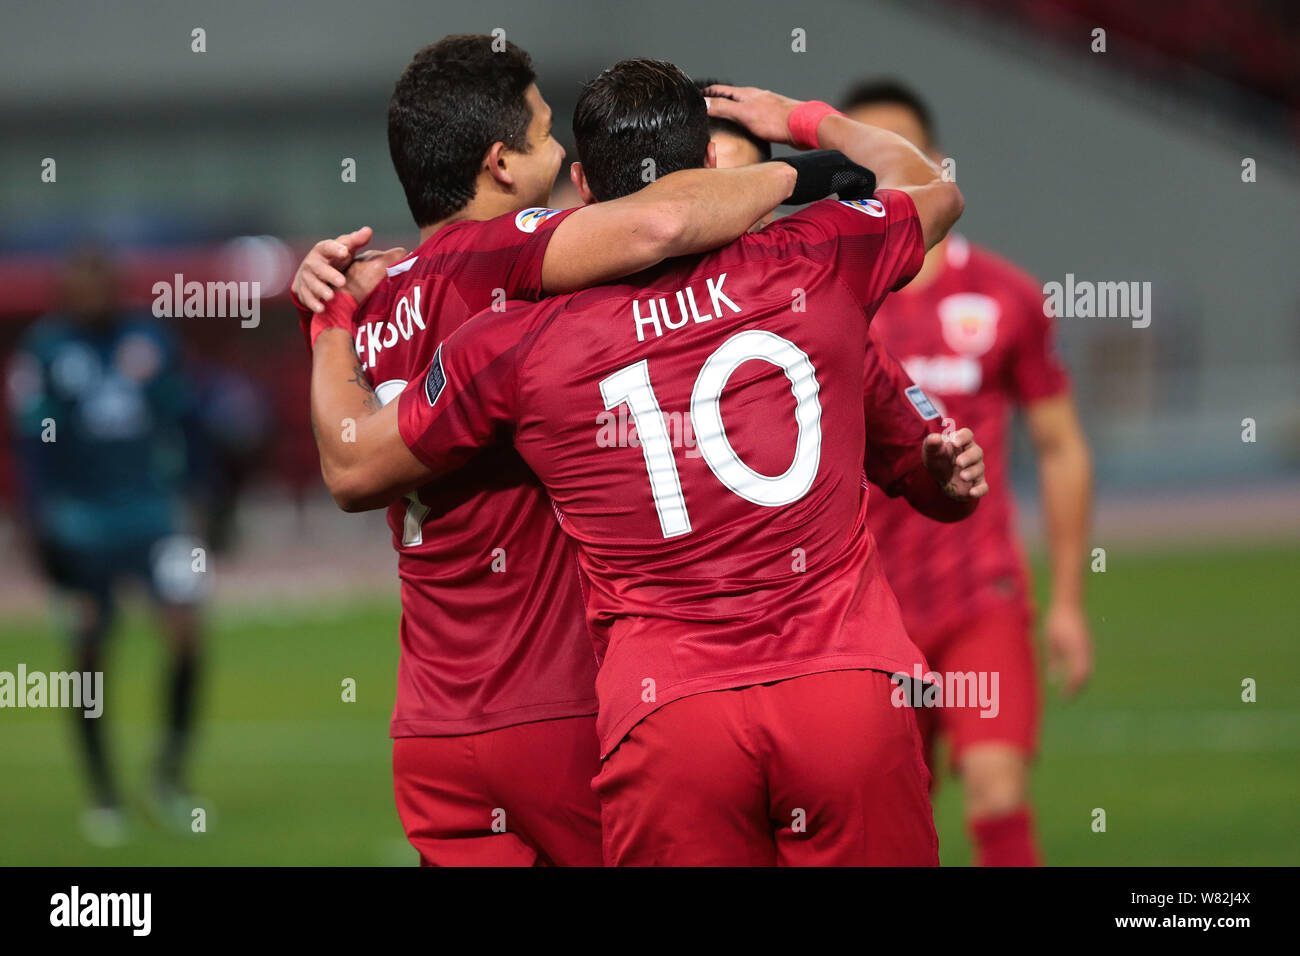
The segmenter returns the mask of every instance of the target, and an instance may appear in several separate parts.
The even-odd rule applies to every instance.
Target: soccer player
[[[398,688],[392,723],[395,796],[405,831],[425,864],[599,864],[599,807],[589,785],[599,766],[595,729],[595,661],[583,616],[576,562],[542,485],[507,445],[389,507],[389,517],[402,585]],[[420,234],[420,245],[407,257],[400,249],[341,273],[370,235],[368,228],[318,244],[295,276],[294,293],[307,308],[313,339],[341,314],[355,350],[343,374],[330,378],[316,362],[312,389],[364,386],[372,404],[389,400],[427,369],[438,344],[478,310],[600,282],[732,240],[788,196],[798,183],[795,168],[780,162],[725,172],[659,165],[656,183],[620,201],[565,212],[544,207],[564,152],[551,135],[551,111],[539,93],[529,56],[511,43],[496,51],[489,36],[450,36],[417,53],[396,85],[387,114],[390,152]],[[319,438],[337,436],[365,407],[351,414],[315,417]],[[376,292],[363,272],[391,265]],[[337,306],[365,299],[360,314]]]
[[[480,449],[510,440],[542,481],[577,546],[586,584],[587,614],[602,661],[597,683],[602,764],[599,776],[606,863],[936,863],[938,856],[913,710],[895,705],[891,675],[925,665],[904,632],[865,525],[863,366],[870,315],[890,289],[903,285],[962,210],[960,193],[916,150],[898,137],[761,90],[722,88],[734,101],[714,108],[765,138],[835,148],[875,170],[883,188],[870,200],[819,203],[710,254],[669,261],[621,283],[477,315],[441,344],[427,372],[380,412],[358,420],[350,441],[322,441],[322,471],[336,500],[349,511],[371,507],[469,461]],[[575,114],[578,189],[597,206],[638,192],[645,158],[673,168],[703,166],[711,159],[705,99],[679,70],[657,60],[620,62],[587,86]],[[984,493],[982,456],[964,430],[954,442],[926,442],[926,463],[902,480],[970,499]],[[638,429],[637,443],[602,441],[601,414],[626,407]],[[351,362],[338,336],[324,332],[315,357],[338,377]],[[692,422],[699,455],[674,448],[671,422]],[[338,417],[338,395],[313,389],[317,419]],[[907,414],[918,420],[930,414],[922,395],[913,395]]]
[[[1047,648],[1069,695],[1081,689],[1091,671],[1091,642],[1083,605],[1082,573],[1090,506],[1090,458],[1038,285],[1022,271],[954,233],[929,250],[923,266],[906,289],[884,301],[872,327],[947,417],[976,430],[996,464],[990,493],[975,516],[959,530],[937,526],[886,500],[868,515],[909,632],[939,674],[981,672],[999,674],[998,713],[990,718],[974,707],[922,709],[919,716],[929,752],[938,733],[947,738],[951,759],[963,785],[969,829],[980,865],[1030,865],[1039,862],[1028,802],[1028,767],[1036,745],[1039,702],[1027,577],[1013,528],[1013,501],[1006,477],[1008,417],[1013,407],[1022,409],[1037,456],[1051,566],[1052,598],[1044,623]],[[914,92],[893,82],[866,82],[849,94],[844,108],[854,119],[897,132],[939,161],[930,111]]]
[[[167,825],[188,827],[191,807],[181,773],[193,722],[201,634],[197,612],[204,577],[192,567],[195,540],[178,534],[185,460],[185,439],[192,407],[174,340],[155,321],[119,312],[116,268],[105,250],[89,246],[75,253],[61,268],[61,311],[43,317],[25,331],[12,358],[7,382],[21,495],[20,527],[32,545],[46,579],[66,598],[71,629],[72,666],[84,675],[104,672],[104,646],[116,619],[118,586],[129,581],[146,586],[168,646],[167,729],[157,760],[150,795],[155,809]],[[129,838],[128,823],[106,745],[104,719],[72,709],[94,803],[80,816],[84,834],[94,844],[115,847]]]

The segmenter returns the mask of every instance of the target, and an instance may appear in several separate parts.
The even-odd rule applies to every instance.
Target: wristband
[[[291,292],[291,297],[300,314],[300,325],[309,349],[313,348],[317,338],[326,328],[343,328],[351,334],[352,322],[358,304],[352,295],[341,290],[336,290],[333,298],[326,302],[324,311],[318,315],[305,307]]]
[[[787,123],[793,146],[803,149],[818,149],[817,126],[826,115],[845,115],[823,101],[806,101],[797,106],[790,112]]]

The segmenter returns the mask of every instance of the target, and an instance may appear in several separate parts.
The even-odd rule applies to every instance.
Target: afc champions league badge
[[[948,296],[939,302],[938,310],[943,338],[947,345],[959,354],[974,357],[981,356],[990,350],[996,341],[1000,306],[993,297],[976,293],[964,293]]]
[[[535,231],[542,222],[561,211],[562,210],[542,207],[533,207],[519,211],[515,218],[515,225],[521,232],[530,233]]]

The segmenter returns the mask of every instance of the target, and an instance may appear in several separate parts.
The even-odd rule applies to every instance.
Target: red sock
[[[976,865],[989,867],[1004,866],[1030,867],[1042,865],[1035,840],[1031,812],[1027,807],[1008,815],[972,820],[969,824],[970,834],[975,846]]]

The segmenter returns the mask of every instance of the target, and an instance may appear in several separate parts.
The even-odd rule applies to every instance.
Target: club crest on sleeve
[[[533,233],[542,222],[561,211],[557,209],[541,207],[533,207],[520,211],[515,218],[515,223],[518,229],[526,233]]]
[[[855,199],[853,200],[840,200],[841,204],[857,210],[873,217],[882,218],[886,216],[886,210],[884,206],[880,201],[873,199]]]
[[[442,364],[442,347],[440,344],[431,363],[425,379],[425,387],[426,397],[431,407],[435,403],[446,385],[446,380]]]
[[[913,385],[903,392],[923,420],[931,420],[939,417],[940,413],[919,385]]]

